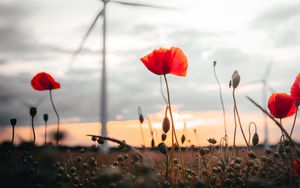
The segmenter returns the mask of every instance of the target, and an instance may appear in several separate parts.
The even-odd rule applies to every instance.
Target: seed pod
[[[162,128],[164,133],[167,133],[169,131],[170,127],[170,122],[168,117],[166,115],[163,120]]]
[[[164,133],[162,133],[161,137],[162,141],[165,141],[167,137],[168,136]]]
[[[238,84],[239,86],[240,80],[240,76],[238,72],[238,71],[235,70],[233,74],[232,75],[231,83],[230,86],[231,84],[234,89],[237,88]]]
[[[30,110],[30,114],[31,116],[35,116],[37,112],[37,108],[35,107],[31,107]]]
[[[151,146],[152,148],[155,147],[155,142],[153,138],[152,138],[151,142]]]
[[[162,144],[161,142],[158,146],[159,151],[164,154],[167,155],[168,151],[168,149],[166,145],[162,142]]]
[[[95,142],[97,139],[97,137],[93,136],[92,135],[91,140]]]
[[[139,114],[139,120],[142,125],[144,121],[144,118],[142,114]]]
[[[256,154],[252,151],[251,150],[248,154],[249,157],[253,159],[257,158],[256,157]]]
[[[181,138],[181,142],[183,145],[186,139],[185,135],[183,134]]]
[[[46,112],[43,116],[44,121],[47,122],[49,118],[48,114]]]
[[[17,119],[13,119],[15,118],[11,119],[10,118],[10,122],[12,126],[15,126],[17,122]]]
[[[259,137],[257,133],[255,132],[252,138],[252,142],[253,146],[257,146],[259,142]]]
[[[211,144],[216,144],[217,142],[215,138],[209,138],[207,141]]]
[[[105,141],[101,138],[98,138],[97,142],[99,143],[97,144],[102,144],[100,145],[104,144]]]
[[[218,61],[214,61],[213,64],[214,68],[216,66],[217,62]]]

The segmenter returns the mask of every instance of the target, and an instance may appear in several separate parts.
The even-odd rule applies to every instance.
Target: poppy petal
[[[34,76],[32,80],[31,79],[31,84],[34,89],[40,91],[46,90],[59,89],[60,87],[60,83],[56,82],[53,77],[49,74],[44,72],[41,72]]]
[[[299,73],[295,80],[291,88],[291,91],[290,92],[292,97],[299,103],[300,103],[300,75]]]
[[[153,73],[159,75],[169,74],[173,74],[179,76],[186,76],[188,65],[187,57],[184,54],[182,50],[176,47],[172,47],[171,49],[161,48],[153,50],[154,51],[140,59],[144,64],[147,68],[149,70]]]
[[[296,105],[295,105],[293,97],[290,96],[285,93],[273,93],[270,97],[268,103],[268,107],[270,111],[271,114],[276,118],[283,118],[291,116],[296,113]]]

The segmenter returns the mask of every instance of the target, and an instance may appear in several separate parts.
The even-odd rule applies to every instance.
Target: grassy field
[[[95,145],[89,148],[72,148],[62,147],[58,150],[54,147],[49,146],[37,148],[24,144],[17,148],[13,147],[8,143],[3,143],[1,147],[0,158],[0,177],[1,187],[240,187],[300,187],[299,174],[294,171],[287,153],[282,153],[275,147],[269,150],[265,150],[261,147],[252,150],[251,155],[244,149],[238,147],[238,152],[236,157],[231,155],[231,148],[228,148],[228,160],[221,157],[226,151],[212,145],[206,147],[196,148],[181,148],[181,152],[175,151],[166,155],[161,152],[161,148],[152,148],[132,150],[125,147],[112,149],[110,153],[101,153]],[[165,159],[170,159],[172,154],[172,162]],[[172,149],[168,147],[168,152]],[[173,164],[167,165],[168,162]]]

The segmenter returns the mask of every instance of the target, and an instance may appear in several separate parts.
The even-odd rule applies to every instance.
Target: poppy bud
[[[259,137],[257,133],[254,133],[254,134],[252,138],[252,142],[253,146],[257,146],[259,142]]]
[[[209,138],[207,141],[211,144],[216,144],[217,142],[215,138]]]
[[[43,116],[44,121],[47,122],[49,118],[48,114],[46,112]]]
[[[168,150],[167,146],[163,143],[160,143],[158,146],[159,151],[164,154],[167,155],[168,151]]]
[[[104,144],[104,140],[100,138],[97,140],[98,144],[102,144],[100,145]]]
[[[168,117],[166,116],[165,116],[163,121],[162,128],[164,133],[167,133],[169,131],[170,127],[170,122]]]
[[[167,137],[168,136],[164,133],[162,133],[161,137],[162,141],[165,141]]]
[[[97,139],[97,137],[93,136],[92,135],[91,140],[95,142]]]
[[[31,107],[30,110],[30,114],[31,116],[35,116],[37,112],[37,108],[35,107]]]
[[[15,126],[17,122],[17,119],[13,118],[14,119],[10,119],[10,122],[12,126]]]
[[[230,83],[230,87],[232,84],[233,89],[237,88],[238,84],[239,86],[240,81],[240,77],[239,73],[235,70],[232,76],[231,82]]]
[[[142,125],[144,121],[144,118],[142,114],[139,114],[139,120]]]
[[[214,68],[216,66],[217,62],[215,60],[213,63]]]
[[[186,139],[185,135],[183,134],[181,138],[181,142],[183,145]]]
[[[155,147],[155,142],[153,138],[152,138],[151,142],[151,146],[152,148]]]
[[[249,157],[253,159],[257,158],[256,157],[256,154],[252,151],[251,150],[248,154]]]

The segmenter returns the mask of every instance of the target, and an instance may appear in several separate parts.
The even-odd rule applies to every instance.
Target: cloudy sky
[[[164,103],[160,94],[159,77],[150,73],[138,59],[147,54],[154,48],[176,46],[180,47],[186,54],[189,60],[188,74],[185,78],[169,76],[172,98],[176,111],[185,112],[219,111],[220,107],[216,82],[214,78],[212,62],[218,60],[217,73],[222,84],[226,109],[230,112],[232,108],[231,90],[227,86],[234,70],[238,70],[241,76],[241,86],[237,91],[239,107],[244,112],[260,112],[244,98],[245,94],[253,97],[257,102],[262,103],[261,93],[263,89],[259,83],[249,85],[245,84],[262,79],[268,65],[272,63],[268,83],[275,91],[288,92],[291,84],[300,69],[299,59],[300,41],[300,1],[251,0],[247,1],[231,0],[224,1],[168,0],[147,0],[139,1],[129,0],[127,1],[173,7],[177,9],[167,10],[125,6],[110,2],[107,7],[108,31],[107,37],[108,49],[108,107],[110,120],[128,120],[136,118],[137,106],[142,105],[144,114],[152,114],[162,111]],[[28,106],[36,105],[40,114],[49,113],[50,117],[54,116],[47,93],[35,91],[31,88],[30,80],[38,72],[43,71],[51,73],[61,84],[62,89],[54,91],[54,99],[60,112],[63,123],[80,122],[95,122],[99,120],[99,85],[101,65],[101,28],[102,20],[100,19],[88,40],[83,51],[71,65],[70,61],[72,54],[78,46],[81,39],[95,16],[102,9],[103,3],[98,0],[53,0],[49,1],[25,0],[21,3],[16,0],[0,0],[0,125],[8,125],[9,119],[15,117],[19,118],[19,123],[25,125],[30,123],[28,116]],[[50,123],[55,122],[55,118],[50,119]]]

